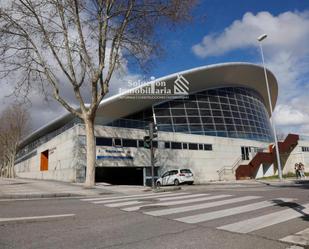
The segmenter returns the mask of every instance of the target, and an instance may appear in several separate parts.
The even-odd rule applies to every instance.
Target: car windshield
[[[181,168],[180,173],[190,173],[192,172],[188,169],[182,169]]]

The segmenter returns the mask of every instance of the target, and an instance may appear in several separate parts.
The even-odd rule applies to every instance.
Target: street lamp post
[[[265,65],[263,50],[262,45],[262,41],[268,36],[265,34],[263,34],[257,38],[258,42],[259,42],[262,60],[264,71],[265,78],[267,90],[268,98],[270,109],[270,115],[271,113],[270,121],[273,129],[275,141],[276,157],[277,158],[278,170],[279,179],[282,180],[282,172],[280,156],[279,150],[279,146],[276,133],[276,130],[273,118],[273,110],[272,112],[273,107],[270,92],[269,85],[268,81],[267,72]]]

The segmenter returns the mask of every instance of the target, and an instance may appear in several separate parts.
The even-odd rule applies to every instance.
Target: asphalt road
[[[80,198],[58,198],[31,200],[0,200],[0,248],[58,248],[121,248],[144,249],[152,248],[161,249],[191,249],[208,248],[212,249],[285,248],[309,248],[309,192],[308,185],[293,187],[281,187],[257,185],[231,185],[211,186],[185,186],[182,191],[158,193],[143,193],[131,195],[109,194],[94,197]]]

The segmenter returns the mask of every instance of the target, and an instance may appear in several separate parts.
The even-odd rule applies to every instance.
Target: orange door
[[[41,152],[41,159],[40,170],[43,171],[47,171],[48,169],[48,150],[47,150],[43,152]]]

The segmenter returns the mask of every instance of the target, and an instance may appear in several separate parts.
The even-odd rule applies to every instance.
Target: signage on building
[[[102,146],[97,146],[96,151],[96,159],[99,160],[133,160],[133,156],[131,151],[126,149],[124,149],[121,147],[117,147],[109,148]]]

